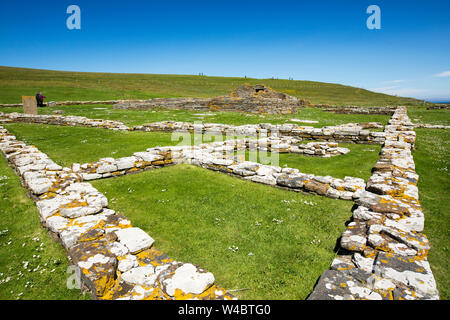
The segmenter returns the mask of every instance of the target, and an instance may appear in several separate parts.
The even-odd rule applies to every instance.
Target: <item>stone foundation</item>
[[[123,109],[146,110],[157,108],[172,109],[203,110],[201,109],[264,114],[289,114],[296,113],[298,108],[307,106],[308,102],[280,92],[277,92],[270,88],[260,85],[253,86],[243,85],[229,95],[212,98],[160,98],[141,101],[135,101],[119,103],[114,106],[115,109]]]
[[[141,110],[147,110],[160,108],[169,109],[174,110],[172,109],[201,110],[209,110],[210,98],[155,98],[153,99],[128,101],[114,104],[114,109]]]
[[[134,127],[133,130],[148,131],[173,132],[187,132],[203,134],[219,134],[231,136],[235,135],[258,136],[290,136],[305,140],[329,141],[338,142],[368,144],[380,144],[384,143],[386,133],[367,130],[370,128],[382,128],[383,126],[378,123],[364,123],[360,124],[354,123],[318,128],[310,126],[302,126],[288,123],[279,125],[275,125],[267,123],[237,126],[211,123],[194,123],[166,121],[159,122],[146,124]]]
[[[34,147],[18,141],[4,129],[0,128],[0,149],[21,178],[31,198],[36,202],[43,225],[61,241],[72,261],[81,272],[83,282],[97,299],[234,299],[231,295],[214,283],[214,276],[192,264],[175,262],[153,247],[154,240],[141,229],[133,227],[128,219],[107,208],[108,199],[88,183],[82,181],[117,176],[179,163],[186,163],[229,174],[251,181],[298,191],[305,191],[328,197],[355,201],[352,218],[339,241],[339,249],[330,269],[323,273],[308,300],[373,299],[439,299],[439,294],[427,258],[430,243],[423,233],[424,219],[417,188],[418,179],[412,154],[415,141],[414,124],[409,120],[405,107],[397,107],[383,132],[371,132],[356,124],[319,128],[264,124],[241,126],[228,126],[217,124],[193,124],[166,122],[135,127],[131,130],[157,131],[177,131],[208,133],[227,133],[231,130],[249,135],[266,135],[265,140],[246,139],[202,144],[197,146],[151,148],[121,159],[105,158],[89,164],[75,164],[70,168],[62,168]],[[372,175],[366,184],[363,179],[348,177],[344,179],[302,173],[298,170],[239,160],[233,153],[241,150],[303,153],[313,156],[338,156],[346,151],[331,142],[299,144],[302,139],[318,139],[341,140],[361,143],[384,143]],[[130,130],[119,122],[111,122],[80,117],[10,115],[2,114],[2,120],[55,124],[92,126],[116,130]]]
[[[380,160],[376,163],[373,174],[368,181],[365,189],[356,201],[357,207],[353,212],[353,217],[340,239],[340,248],[331,268],[323,273],[308,299],[315,300],[370,299],[378,300],[385,299],[439,299],[439,295],[433,275],[426,256],[431,246],[426,236],[422,233],[424,226],[424,216],[420,205],[417,184],[419,177],[415,171],[415,166],[411,151],[414,146],[415,136],[414,127],[407,115],[406,107],[398,107],[385,129],[386,141],[381,151]]]
[[[70,259],[77,269],[84,287],[88,289],[96,299],[168,300],[185,299],[236,299],[222,288],[216,285],[214,275],[192,264],[177,262],[167,256],[153,246],[154,240],[140,228],[133,227],[128,219],[108,208],[108,199],[90,184],[82,181],[82,176],[68,168],[62,168],[33,146],[29,146],[19,141],[0,126],[0,149],[21,179],[22,183],[37,206],[41,222],[65,248]]]
[[[158,168],[169,165],[183,163],[196,165],[203,168],[228,174],[247,180],[273,186],[281,187],[288,190],[306,192],[337,199],[352,200],[357,199],[365,184],[363,179],[351,177],[345,177],[345,179],[337,179],[330,176],[316,176],[312,174],[301,173],[298,169],[281,167],[272,165],[266,165],[241,159],[235,152],[248,150],[253,151],[284,152],[298,153],[312,156],[327,157],[336,156],[350,152],[345,148],[340,148],[336,143],[320,142],[313,142],[301,145],[297,139],[290,137],[281,137],[256,140],[248,139],[209,143],[202,144],[197,146],[183,146],[150,148],[143,152],[136,152],[131,156],[117,159],[109,158],[104,158],[92,163],[72,165],[72,171],[78,173],[83,181],[120,176]]]

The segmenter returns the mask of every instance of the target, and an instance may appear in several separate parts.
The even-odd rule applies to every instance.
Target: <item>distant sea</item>
[[[446,104],[450,104],[450,100],[445,101],[441,101],[429,100],[429,102],[433,103]]]

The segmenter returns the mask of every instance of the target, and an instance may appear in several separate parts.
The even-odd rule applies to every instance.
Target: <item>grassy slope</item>
[[[1,211],[0,228],[1,232],[0,239],[0,300],[28,299],[57,300],[88,299],[90,294],[81,294],[80,290],[69,290],[66,286],[67,278],[71,275],[66,271],[70,265],[63,247],[57,242],[53,240],[41,226],[39,219],[39,214],[33,202],[27,197],[25,189],[21,185],[19,179],[12,169],[8,167],[5,158],[1,155],[0,160],[0,205]],[[24,267],[25,261],[29,261],[26,269]],[[11,279],[6,282],[7,277]],[[37,270],[33,270],[39,266]]]
[[[418,100],[407,98],[401,98],[373,92],[358,88],[336,84],[308,81],[298,81],[284,80],[214,77],[183,75],[128,74],[67,72],[31,69],[4,67],[0,67],[0,103],[21,103],[21,95],[35,95],[37,91],[42,91],[49,101],[78,100],[140,99],[159,97],[211,97],[228,94],[239,86],[245,83],[254,84],[264,84],[275,89],[298,97],[307,99],[316,104],[323,103],[337,105],[349,104],[370,106],[377,105],[403,105],[420,104]]]
[[[332,199],[283,190],[242,180],[222,174],[187,165],[180,165],[146,172],[137,175],[94,181],[93,185],[111,199],[110,207],[127,216],[133,223],[146,231],[156,240],[155,246],[176,260],[195,263],[214,273],[217,283],[228,289],[251,289],[236,293],[241,299],[304,299],[311,292],[316,281],[323,271],[328,268],[335,254],[333,250],[337,239],[345,227],[344,222],[350,218],[352,202]],[[228,248],[234,246],[239,248],[234,253]]]

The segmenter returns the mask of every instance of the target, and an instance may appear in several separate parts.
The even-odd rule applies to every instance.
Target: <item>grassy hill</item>
[[[21,95],[35,95],[37,91],[42,91],[49,101],[78,100],[142,99],[146,99],[158,97],[211,97],[228,94],[242,84],[263,84],[275,89],[297,97],[306,99],[315,104],[346,105],[376,106],[397,105],[421,105],[421,101],[415,99],[398,97],[373,92],[359,88],[337,84],[318,82],[275,79],[263,79],[197,76],[189,75],[128,74],[106,73],[72,72],[6,67],[0,66],[0,103],[21,103]]]

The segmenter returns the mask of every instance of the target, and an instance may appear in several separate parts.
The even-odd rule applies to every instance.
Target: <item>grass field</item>
[[[211,97],[228,94],[243,84],[262,84],[291,95],[306,99],[315,104],[379,106],[392,105],[422,105],[420,101],[410,98],[404,98],[387,95],[345,85],[306,81],[216,77],[185,75],[128,74],[67,72],[7,67],[0,67],[0,103],[20,103],[22,95],[35,95],[37,91],[42,91],[49,101],[82,100],[140,99],[145,99],[159,97]]]
[[[450,176],[449,172],[450,164],[450,132],[446,130],[416,129],[417,136],[416,145],[416,150],[413,154],[416,166],[416,170],[420,177],[418,186],[420,199],[425,215],[425,228],[424,232],[430,240],[431,244],[431,249],[429,253],[429,258],[430,264],[437,282],[441,298],[446,300],[450,299],[450,283],[449,279],[450,261],[450,212],[449,208],[450,190]]]
[[[408,115],[413,123],[424,123],[438,125],[443,125],[450,126],[450,114],[449,110],[442,109],[440,110],[426,110],[426,108],[414,107],[410,107],[408,110]]]
[[[66,282],[71,274],[66,271],[70,265],[65,251],[60,243],[53,240],[41,226],[38,211],[34,203],[27,197],[25,189],[21,185],[19,179],[13,170],[9,168],[3,155],[0,159],[0,210],[1,214],[0,225],[0,300],[30,299],[51,300],[74,300],[90,298],[90,294],[82,294],[80,290],[74,289],[67,289]]]
[[[145,172],[138,175],[94,181],[93,185],[113,200],[110,207],[128,217],[133,223],[146,231],[156,240],[155,246],[177,261],[187,261],[198,264],[215,275],[217,283],[227,289],[250,289],[235,294],[242,299],[304,299],[311,292],[316,281],[322,272],[328,268],[335,255],[333,251],[338,237],[345,228],[344,222],[350,219],[352,202],[291,192],[234,178],[223,174],[187,165],[181,165]]]

